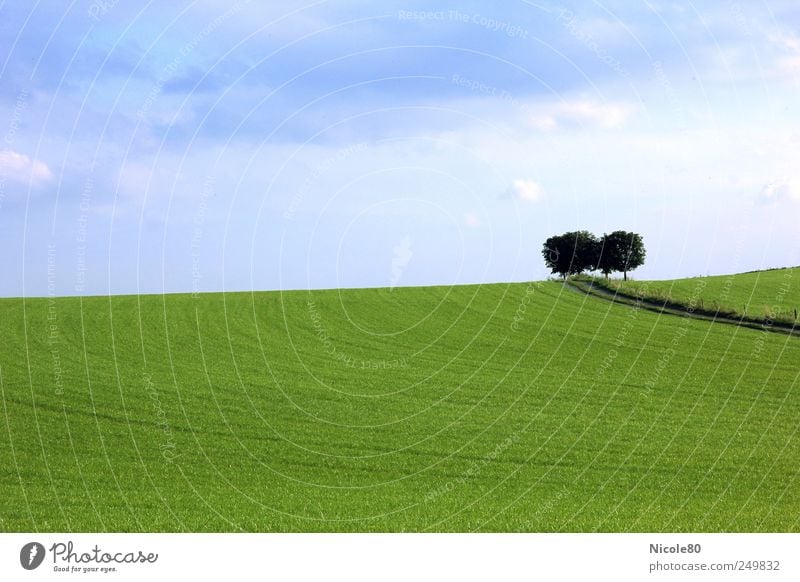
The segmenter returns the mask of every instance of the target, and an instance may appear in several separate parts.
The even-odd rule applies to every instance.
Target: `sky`
[[[800,4],[793,0],[686,2],[368,1],[143,3],[87,0],[70,2],[4,2],[0,10],[0,296],[87,295],[463,284],[537,280],[549,276],[541,257],[542,242],[551,235],[583,228],[599,234],[621,229],[642,234],[648,257],[635,278],[662,279],[729,273],[800,264]]]

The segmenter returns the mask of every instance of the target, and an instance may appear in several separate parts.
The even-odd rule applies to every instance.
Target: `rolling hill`
[[[577,293],[555,282],[474,286],[185,295],[0,300],[0,395],[3,419],[0,435],[0,531],[800,531],[799,338],[638,310]]]
[[[722,312],[754,319],[761,319],[771,317],[779,321],[793,323],[796,319],[795,314],[800,311],[800,267],[777,269],[739,274],[660,281],[628,281],[612,280],[608,282],[608,288],[631,295],[639,294],[657,300],[669,300],[686,306],[691,302],[706,309],[718,309]],[[601,279],[596,281],[602,283]]]

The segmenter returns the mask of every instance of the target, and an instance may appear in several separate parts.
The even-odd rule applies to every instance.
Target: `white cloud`
[[[529,124],[540,131],[552,131],[567,125],[587,126],[604,129],[611,129],[623,125],[630,113],[630,107],[624,104],[616,103],[604,103],[588,100],[572,100],[559,102],[532,108],[532,113],[528,118]]]
[[[558,128],[558,122],[554,116],[545,114],[546,115],[537,115],[531,116],[528,120],[533,127],[541,131],[552,131]]]
[[[45,163],[37,160],[32,160],[29,156],[15,152],[11,150],[4,150],[0,152],[0,176],[9,179],[22,183],[29,184],[32,186],[37,186],[53,178],[53,174]]]
[[[510,189],[511,197],[517,199],[530,202],[535,202],[541,199],[543,192],[541,185],[532,180],[516,179],[513,183]]]
[[[196,190],[187,184],[187,175],[182,172],[176,172],[172,169],[179,164],[173,158],[162,157],[149,163],[134,161],[128,161],[119,170],[119,191],[133,200],[176,197],[191,197]]]
[[[800,38],[793,33],[781,32],[779,33],[773,33],[768,36],[768,39],[773,43],[781,46],[786,51],[790,53],[800,53]]]
[[[789,56],[779,59],[778,64],[779,69],[783,72],[792,75],[796,75],[800,74],[800,55],[793,56]]]
[[[800,201],[800,180],[796,177],[791,177],[780,180],[772,180],[763,187],[760,194],[762,200],[766,202],[771,202],[786,199],[796,201]]]
[[[764,76],[794,79],[800,74],[800,38],[793,33],[783,32],[769,34],[768,39],[772,49],[767,52],[768,58],[766,59],[767,65],[766,70],[762,70],[760,63],[757,72],[762,80]]]
[[[153,187],[152,181],[155,173],[154,168],[145,164],[136,162],[128,162],[120,168],[119,183],[119,188],[121,192],[128,195],[142,198],[149,188]]]
[[[476,213],[472,212],[466,212],[463,217],[463,222],[464,226],[471,228],[478,227],[481,223],[480,219]]]
[[[105,204],[93,204],[91,208],[92,212],[96,215],[114,219],[118,219],[125,214],[124,210],[121,205],[117,204],[103,203]]]

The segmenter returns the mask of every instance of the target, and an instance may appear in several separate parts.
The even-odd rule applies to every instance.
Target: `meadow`
[[[613,280],[594,279],[611,290],[635,296],[639,295],[658,301],[668,301],[683,305],[695,304],[699,308],[752,319],[770,318],[789,323],[795,322],[800,311],[800,267],[777,269],[739,274],[660,281]]]
[[[799,338],[645,311],[577,293],[556,282],[446,287],[0,300],[0,396],[3,418],[0,424],[0,531],[63,531],[800,531]],[[759,286],[759,303],[779,291]]]

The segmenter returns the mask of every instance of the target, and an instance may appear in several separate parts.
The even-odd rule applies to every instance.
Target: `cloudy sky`
[[[0,8],[0,242],[3,262],[0,296],[20,296],[416,285],[530,280],[547,277],[539,252],[544,238],[568,230],[633,230],[643,234],[649,257],[638,278],[673,278],[800,264],[800,5],[794,0],[686,2],[470,2],[375,2],[344,0],[289,3],[234,2],[149,3],[82,0],[71,2],[4,2]]]

